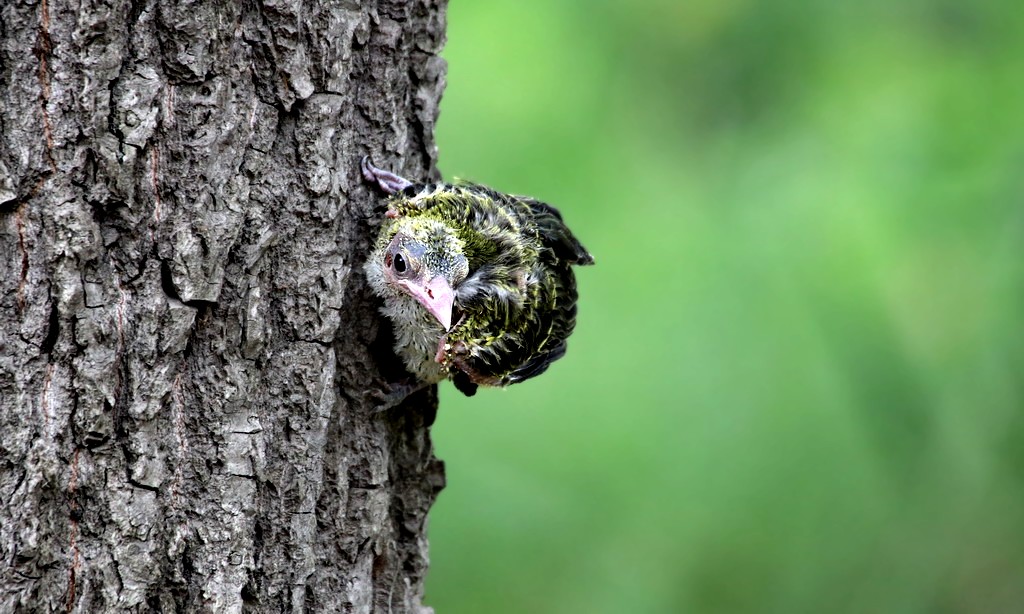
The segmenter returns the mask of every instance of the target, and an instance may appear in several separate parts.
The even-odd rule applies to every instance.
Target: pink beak
[[[432,279],[424,286],[408,283],[407,288],[415,299],[421,303],[438,321],[447,332],[451,327],[453,307],[455,297],[454,292],[447,280],[442,276],[437,276]]]

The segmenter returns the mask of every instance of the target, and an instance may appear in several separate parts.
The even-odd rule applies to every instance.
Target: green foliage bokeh
[[[1014,1],[647,0],[453,0],[448,9],[448,81],[438,131],[441,171],[556,204],[598,264],[578,271],[581,313],[567,356],[536,381],[466,399],[446,383],[434,435],[437,454],[447,462],[448,483],[430,517],[431,568],[426,601],[441,613],[1024,612],[1024,8]]]

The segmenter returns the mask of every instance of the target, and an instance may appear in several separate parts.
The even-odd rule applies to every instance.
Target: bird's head
[[[395,231],[390,240],[379,254],[385,280],[392,287],[409,295],[421,304],[447,331],[451,329],[455,297],[455,287],[468,276],[469,268],[468,261],[463,251],[463,242],[449,226],[439,221],[420,218],[399,218],[393,222]]]

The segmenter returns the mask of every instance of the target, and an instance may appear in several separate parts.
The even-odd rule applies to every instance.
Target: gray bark
[[[361,155],[413,177],[433,177],[436,156],[432,133],[443,83],[444,0],[323,0],[174,1],[110,0],[20,2],[0,2],[0,495],[0,611],[419,612],[427,561],[425,529],[427,511],[443,485],[443,465],[433,456],[428,430],[437,406],[434,390],[426,390],[392,412],[374,414],[370,391],[396,363],[361,270],[383,201],[358,175]]]

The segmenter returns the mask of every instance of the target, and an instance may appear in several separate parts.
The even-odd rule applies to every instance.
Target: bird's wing
[[[530,209],[541,236],[542,243],[553,251],[556,257],[569,264],[582,265],[589,265],[594,263],[594,259],[576,238],[565,224],[559,211],[554,207],[541,201],[531,198],[519,197],[522,203]]]
[[[566,343],[564,339],[549,351],[537,355],[508,374],[507,381],[510,384],[521,382],[541,374],[546,371],[550,364],[564,355],[566,351]]]

